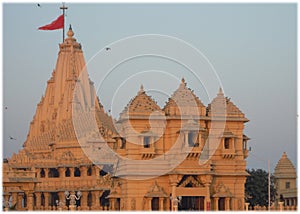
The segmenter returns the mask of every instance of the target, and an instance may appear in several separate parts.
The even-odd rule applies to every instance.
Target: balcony
[[[155,149],[152,147],[148,148],[141,148],[140,150],[140,154],[142,159],[150,159],[154,157],[155,155]]]
[[[226,159],[233,159],[234,158],[236,154],[235,149],[222,149],[222,153],[221,151],[222,155],[222,157]]]

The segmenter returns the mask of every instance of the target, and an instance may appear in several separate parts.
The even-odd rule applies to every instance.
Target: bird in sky
[[[40,7],[42,6],[38,3],[37,6]]]
[[[9,135],[10,140],[16,140],[14,137],[10,136]]]
[[[106,46],[106,51],[108,51],[112,49],[108,47],[107,48]]]

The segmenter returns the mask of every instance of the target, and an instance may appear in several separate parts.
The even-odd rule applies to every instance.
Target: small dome
[[[294,166],[290,160],[287,156],[286,152],[284,152],[281,158],[278,162],[275,168],[274,172],[274,176],[277,178],[296,178],[296,171]]]

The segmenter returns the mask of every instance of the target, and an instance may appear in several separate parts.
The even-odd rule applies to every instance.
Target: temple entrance
[[[154,197],[153,199],[152,197],[151,206],[153,211],[158,211],[159,209],[159,198],[158,197]]]
[[[226,198],[222,197],[220,199],[219,197],[218,205],[219,211],[225,211],[225,199]]]
[[[195,211],[204,210],[204,196],[183,196],[179,204],[178,205],[178,210],[187,211]]]

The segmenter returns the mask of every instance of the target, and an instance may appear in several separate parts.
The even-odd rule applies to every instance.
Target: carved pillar
[[[44,169],[45,174],[45,178],[48,178],[48,175],[49,169],[47,168]]]
[[[74,177],[74,170],[75,172],[74,167],[69,167],[70,173],[70,177]]]
[[[4,202],[3,207],[4,207],[4,211],[9,211],[9,200],[10,194],[9,193],[5,193],[3,194],[4,198]]]
[[[218,211],[218,203],[219,199],[220,198],[216,197],[214,199],[214,207],[215,209],[213,210]]]
[[[159,209],[160,211],[164,211],[164,198],[159,198]]]
[[[59,202],[61,202],[61,207],[59,207],[63,210],[67,210],[66,203],[66,199],[64,193],[65,192],[58,192]]]
[[[245,203],[245,210],[248,211],[249,209],[249,203]]]
[[[101,169],[97,166],[94,166],[95,171],[94,169],[95,173],[96,174],[94,175],[99,176],[100,170]]]
[[[27,210],[29,211],[33,211],[33,204],[34,206],[33,202],[34,204],[33,197],[33,192],[28,192],[30,191],[26,192],[27,200]]]
[[[176,195],[176,187],[177,183],[173,182],[175,183],[171,183],[172,189],[172,211],[175,211],[175,206],[174,208],[175,202],[175,200],[177,196]]]
[[[204,202],[204,209],[205,211],[209,211],[210,209],[210,183],[207,182],[206,184],[205,182],[206,194]]]
[[[64,178],[65,176],[65,170],[67,170],[63,167],[59,167],[58,169],[59,173],[59,177]]]
[[[84,191],[82,191],[81,202],[81,209],[84,210],[88,210],[88,205],[87,207],[88,203],[87,205],[88,196],[88,192]]]
[[[225,211],[229,211],[230,209],[230,199],[231,198],[227,197],[225,199]]]
[[[110,203],[110,209],[113,211],[115,211],[115,203],[116,199],[115,198],[111,198],[109,199]]]
[[[283,211],[283,203],[285,202],[278,202],[279,206],[279,210],[282,211]]]
[[[44,192],[45,206],[44,204],[45,210],[47,210],[49,209],[49,193],[48,192]]]
[[[35,192],[36,200],[36,205],[35,209],[38,210],[40,210],[41,206],[41,193],[39,192]]]
[[[21,193],[18,193],[17,199],[18,197],[17,202],[17,210],[22,210],[22,203],[23,195],[25,194]]]
[[[148,198],[148,201],[149,211],[152,211],[152,198]]]
[[[99,199],[100,195],[103,195],[99,193],[101,192],[97,190],[95,191],[93,191],[92,194],[92,205],[91,209],[94,210],[99,210],[101,205],[100,204]]]
[[[18,195],[17,197],[18,193],[17,192],[13,192],[12,195],[12,205],[13,207],[16,203],[17,205],[18,197],[17,199]]]

